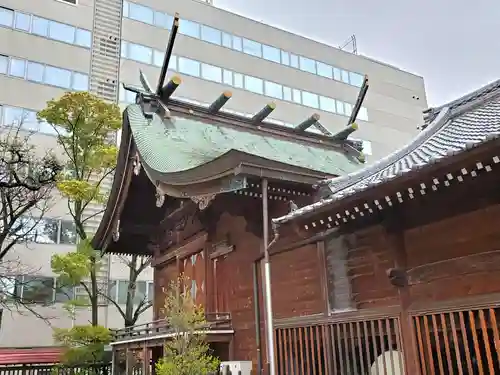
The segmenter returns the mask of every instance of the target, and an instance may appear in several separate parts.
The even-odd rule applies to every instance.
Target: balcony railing
[[[155,336],[172,334],[176,332],[174,328],[164,319],[163,319],[120,329],[114,331],[114,341],[119,341],[140,338],[154,338]],[[207,322],[206,326],[200,327],[200,331],[205,331],[208,333],[215,330],[232,330],[231,317],[231,313],[206,313],[205,318]]]

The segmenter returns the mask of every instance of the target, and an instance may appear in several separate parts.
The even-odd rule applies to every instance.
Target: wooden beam
[[[401,336],[404,359],[405,374],[419,374],[419,367],[415,339],[413,332],[413,325],[412,318],[408,311],[411,304],[411,299],[409,287],[407,283],[398,288],[400,307],[400,316]],[[394,268],[406,273],[407,267],[407,262],[406,247],[404,235],[404,223],[401,217],[394,215],[385,224],[386,234],[389,239],[391,252],[394,262]]]
[[[204,248],[208,235],[205,231],[186,240],[183,244],[168,250],[166,254],[154,259],[151,265],[155,267],[165,264],[167,264],[177,259],[181,260],[200,251]]]

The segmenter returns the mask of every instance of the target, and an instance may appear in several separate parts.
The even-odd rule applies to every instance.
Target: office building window
[[[300,55],[299,61],[299,65],[301,70],[314,74],[316,74],[316,63],[314,60],[301,56]]]
[[[26,60],[21,59],[11,58],[9,70],[9,75],[16,77],[24,78],[25,76],[26,64]]]
[[[243,75],[239,73],[235,73],[234,71],[233,75],[234,85],[235,88],[244,88],[243,81]]]
[[[91,44],[91,31],[79,28],[59,22],[54,21],[34,15],[0,7],[0,26],[12,28],[16,30],[30,33],[34,35],[45,37],[54,40],[83,47],[90,48]]]
[[[64,88],[71,87],[71,80],[72,72],[68,70],[60,68],[53,67],[48,65],[45,69],[45,83],[55,86]]]
[[[61,244],[74,245],[77,241],[76,229],[72,221],[52,218],[48,217],[38,218],[23,216],[16,222],[15,231],[10,235],[20,237],[22,241],[39,243],[42,244]]]
[[[26,79],[32,81],[41,83],[43,82],[44,66],[45,65],[33,62],[28,62],[27,68]]]
[[[66,286],[58,279],[50,276],[28,275],[4,275],[0,277],[0,291],[7,303],[10,301],[19,300],[26,304],[36,304],[49,305],[55,303],[62,303],[74,299],[74,288],[70,286]]]
[[[220,45],[221,43],[222,34],[221,31],[214,28],[208,26],[202,25],[201,28],[201,39],[210,43]]]
[[[322,96],[320,96],[319,99],[319,103],[320,109],[321,109],[328,112],[334,113],[336,112],[335,101],[334,99]]]
[[[201,65],[201,75],[204,79],[215,82],[220,83],[222,82],[222,69],[219,67],[203,63]]]
[[[299,58],[298,56],[294,54],[290,54],[290,66],[298,69],[299,67]]]
[[[245,89],[251,92],[258,94],[263,94],[263,81],[262,79],[251,76],[245,75],[244,78],[244,83]]]
[[[4,55],[0,55],[0,74],[7,74],[8,67],[8,63],[9,59],[8,57]]]
[[[363,75],[334,67],[326,63],[309,58],[305,56],[300,56],[273,46],[267,45],[219,30],[215,28],[192,21],[183,19],[180,25],[180,33],[195,38],[203,40],[210,43],[221,45],[228,48],[277,63],[327,78],[332,79],[355,86],[360,87],[363,81]],[[172,16],[160,11],[128,1],[124,1],[123,10],[123,17],[131,19],[167,29],[171,26],[173,18]],[[6,16],[7,22],[9,22],[8,16]]]
[[[80,72],[75,72],[65,69],[13,57],[8,57],[0,55],[0,74],[5,74],[6,71],[10,76],[24,79],[33,82],[56,86],[61,88],[79,91],[84,91],[88,90],[88,75]],[[5,68],[7,64],[8,69]]]
[[[284,86],[283,87],[283,99],[286,101],[292,101],[292,89],[288,87]]]
[[[128,43],[128,56],[133,60],[147,64],[151,64],[152,56],[153,52],[152,49],[141,45],[130,43]]]
[[[243,74],[209,64],[183,57],[179,57],[172,55],[170,62],[169,69],[177,71],[181,73],[228,85],[236,88],[243,89],[258,94],[262,94],[274,98],[301,104],[315,109],[319,109],[345,116],[349,116],[350,112],[345,108],[352,108],[352,105],[335,99],[322,96],[315,93],[307,92],[299,89],[286,87],[278,83],[269,81],[256,77]],[[127,42],[122,42],[122,54],[124,58],[139,61],[135,52],[140,51],[140,55],[144,57],[138,62],[160,66],[160,56],[163,58],[161,51],[153,50],[152,48]],[[368,121],[368,112],[363,106],[358,119]],[[122,97],[127,97],[126,103],[135,101],[135,96],[129,93],[123,93]],[[311,59],[310,61],[303,64],[311,63]]]
[[[323,62],[317,62],[316,66],[318,75],[322,76],[326,78],[332,79],[333,77],[333,69],[330,65],[322,63]]]
[[[154,11],[150,8],[139,4],[133,3],[129,3],[128,17],[135,20],[146,23],[150,24],[154,24]]]
[[[199,39],[200,37],[200,25],[194,22],[192,22],[188,20],[184,20],[180,23],[179,32],[182,34],[195,38]]]
[[[302,91],[302,101],[304,105],[314,108],[319,108],[318,95],[316,94],[305,91]]]
[[[285,51],[281,51],[281,62],[283,65],[290,66],[290,55],[289,53]]]
[[[283,89],[282,85],[274,83],[275,82],[265,81],[264,83],[264,87],[265,95],[282,100],[283,98]]]
[[[76,33],[76,29],[71,26],[55,22],[51,22],[49,25],[49,29],[48,34],[49,38],[67,43],[73,43],[75,39]]]
[[[263,57],[264,59],[278,63],[282,62],[281,61],[281,54],[280,50],[274,47],[266,45],[262,45]]]
[[[226,33],[222,33],[222,45],[225,47],[229,48],[233,48],[232,43],[232,37],[231,35]]]
[[[156,11],[155,10],[154,19],[154,25],[162,28],[169,29],[171,26],[173,22],[173,17],[162,12]]]
[[[302,99],[301,90],[296,89],[292,89],[292,98],[291,100],[296,103],[300,104],[304,103]]]
[[[15,29],[24,31],[29,32],[30,28],[30,24],[31,16],[28,14],[23,13],[19,12],[16,12],[15,15],[15,26],[14,24]]]
[[[22,294],[21,296],[24,303],[50,304],[54,302],[54,289],[55,289],[53,277],[31,276],[23,276]]]
[[[114,299],[118,304],[122,305],[126,305],[128,291],[129,281],[127,280],[110,280],[109,285],[109,290],[108,294],[110,298]],[[153,300],[154,296],[153,297],[154,286],[152,282],[142,281],[136,281],[136,287],[134,299],[133,301],[134,305],[138,305]]]
[[[76,244],[77,240],[77,234],[75,225],[73,221],[65,220],[61,220],[60,228],[60,232],[59,243],[62,244],[66,244],[71,245]]]
[[[249,39],[243,38],[243,52],[250,55],[258,57],[262,57],[262,45],[259,43]]]
[[[58,279],[56,279],[55,282],[55,291],[54,302],[57,303],[64,303],[75,298],[74,291],[75,287],[67,286]]]
[[[0,26],[12,27],[13,26],[14,18],[14,11],[10,9],[2,7],[0,7]]]
[[[178,62],[178,71],[181,73],[193,76],[199,77],[200,75],[200,62],[190,59],[182,57],[179,57]]]

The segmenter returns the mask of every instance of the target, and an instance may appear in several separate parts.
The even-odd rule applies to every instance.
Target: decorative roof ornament
[[[115,227],[112,234],[112,238],[114,242],[117,242],[119,240],[120,236],[120,220],[117,220]]]
[[[133,171],[136,176],[140,174],[141,166],[140,158],[138,153],[136,153],[134,158],[133,167]]]
[[[195,196],[191,197],[191,200],[197,204],[200,210],[202,210],[206,209],[216,196],[216,194],[208,194],[210,195]]]
[[[156,195],[155,193],[156,199],[156,207],[160,208],[161,207],[162,207],[165,201],[165,195],[158,187],[156,190]]]
[[[164,59],[157,85],[156,91],[153,90],[143,72],[140,70],[140,79],[143,90],[140,90],[128,85],[123,84],[124,90],[136,93],[136,102],[141,108],[145,117],[148,119],[152,119],[154,114],[158,114],[161,118],[171,118],[170,112],[166,105],[169,99],[180,84],[181,80],[179,76],[174,76],[165,86],[164,84],[168,67],[171,57],[175,40],[179,25],[179,16],[176,12],[174,18]]]

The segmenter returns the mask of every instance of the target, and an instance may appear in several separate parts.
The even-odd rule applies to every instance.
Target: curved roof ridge
[[[449,103],[436,107],[431,107],[424,111],[424,120],[427,122],[433,121],[434,119],[443,108],[447,107],[454,111],[463,106],[467,104],[476,105],[480,104],[492,96],[488,94],[494,94],[500,93],[500,78],[470,93],[466,94],[461,97],[451,101]]]
[[[327,184],[332,192],[334,194],[351,186],[359,182],[368,176],[378,173],[413,151],[440,130],[448,121],[450,112],[448,107],[444,107],[431,125],[417,135],[412,141],[402,148],[397,150],[381,159],[373,164],[361,170],[342,177],[320,181],[321,185]]]

